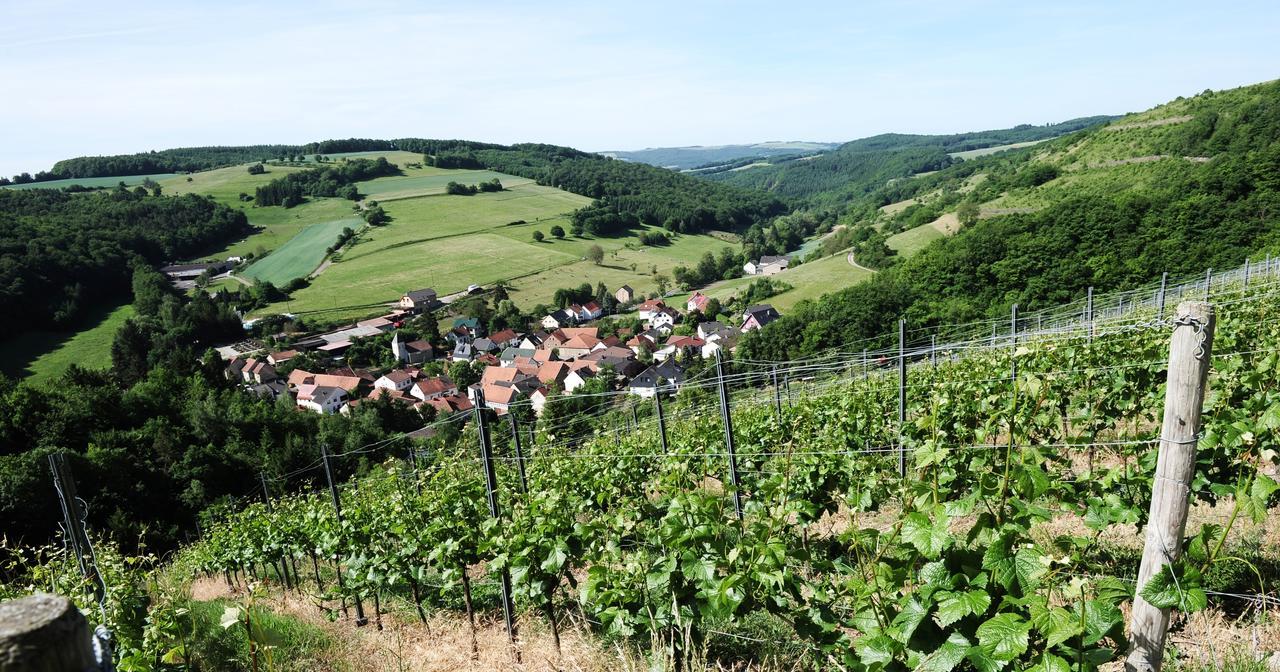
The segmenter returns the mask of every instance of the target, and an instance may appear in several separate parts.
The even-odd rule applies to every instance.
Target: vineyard
[[[189,577],[213,576],[235,589],[264,582],[307,596],[337,617],[379,629],[391,603],[408,604],[425,623],[427,611],[452,611],[465,620],[505,618],[513,660],[520,660],[522,625],[549,629],[557,643],[566,627],[639,651],[657,666],[683,670],[712,655],[722,662],[791,669],[924,670],[1086,670],[1118,665],[1130,649],[1129,621],[1161,444],[1171,333],[1205,327],[1164,308],[1160,303],[1117,294],[1113,320],[1090,300],[1088,325],[1081,327],[1078,308],[1013,320],[989,338],[958,340],[949,331],[905,332],[798,362],[732,361],[653,401],[621,396],[590,417],[591,434],[527,433],[483,413],[440,421],[443,439],[416,445],[401,437],[349,452],[319,454],[310,468],[265,479],[255,499],[207,513],[199,540],[185,547],[165,572]],[[1189,491],[1192,507],[1181,556],[1146,581],[1139,596],[1155,608],[1175,610],[1174,629],[1187,628],[1190,616],[1207,608],[1254,625],[1276,619],[1277,434],[1280,430],[1280,294],[1277,283],[1226,278],[1211,292],[1217,327],[1198,353],[1211,365]],[[184,640],[171,629],[118,630],[118,645],[138,660],[181,666]],[[46,570],[31,581],[68,592],[92,590],[88,582],[65,583],[73,563],[57,553],[66,571]],[[372,459],[358,478],[334,482],[334,466]],[[104,581],[109,622],[128,610]],[[927,346],[893,349],[893,337]]]

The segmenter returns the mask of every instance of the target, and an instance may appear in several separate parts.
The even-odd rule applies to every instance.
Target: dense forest
[[[294,155],[300,148],[289,145],[252,145],[244,146],[179,148],[124,155],[79,157],[58,161],[49,172],[36,176],[45,179],[57,179],[120,176],[199,171],[241,163],[264,160],[285,154]]]
[[[20,191],[0,189],[0,312],[10,317],[0,325],[0,339],[30,329],[69,326],[86,310],[103,301],[112,301],[128,292],[131,265],[136,259],[152,264],[183,259],[250,231],[244,214],[195,195],[172,197],[156,196],[141,187],[131,190],[120,187],[109,191],[79,194],[53,190]]]
[[[1021,125],[1013,128],[948,135],[883,134],[846,143],[835,150],[817,156],[781,161],[771,165],[742,170],[700,171],[697,175],[705,179],[766,191],[785,197],[822,205],[845,203],[868,194],[893,180],[924,172],[939,170],[958,162],[950,153],[1056,137],[1106,122],[1114,117],[1096,116],[1041,126]]]
[[[534,179],[540,184],[552,186],[595,199],[592,204],[573,213],[575,230],[595,235],[613,235],[642,223],[680,232],[700,232],[712,229],[738,231],[788,211],[786,205],[775,197],[755,191],[701,181],[683,174],[643,164],[622,161],[559,146],[539,144],[498,145],[460,141],[401,139],[394,142],[403,150],[426,153],[430,165],[449,168],[483,168]]]
[[[1184,124],[1162,127],[1155,148],[1171,157],[1150,165],[1160,179],[1148,179],[1139,190],[1122,175],[1104,173],[1110,181],[1076,182],[1038,211],[974,220],[952,237],[937,241],[916,255],[879,273],[868,281],[798,308],[795,312],[744,339],[739,353],[750,358],[781,358],[802,356],[859,339],[887,333],[900,316],[916,327],[1006,315],[1013,302],[1029,311],[1079,299],[1091,285],[1100,292],[1147,282],[1165,272],[1175,276],[1240,265],[1247,256],[1280,249],[1280,92],[1280,82],[1242,90],[1193,99],[1194,118]],[[980,161],[988,177],[964,198],[982,202],[1008,190],[1052,180],[1057,174],[1025,153]],[[957,184],[971,174],[974,166],[961,165],[927,178],[913,191],[894,188],[893,193],[867,196],[873,204]],[[1067,148],[1083,136],[1056,143],[1064,156],[1075,156]],[[1207,157],[1202,161],[1186,161],[1181,156]]]
[[[189,299],[174,293],[165,277],[140,264],[132,277],[136,315],[118,331],[112,349],[112,369],[97,372],[73,366],[55,384],[39,386],[0,379],[0,527],[11,542],[44,542],[57,527],[58,505],[48,481],[47,454],[67,450],[88,506],[91,526],[131,546],[138,543],[167,548],[191,530],[195,514],[221,498],[244,496],[262,469],[281,474],[314,461],[319,441],[338,452],[421,426],[422,417],[410,408],[378,402],[363,403],[352,419],[298,412],[289,398],[277,403],[247,394],[224,379],[221,360],[207,347],[242,335],[239,317],[231,305],[201,293]],[[383,455],[376,451],[367,456],[375,461]]]
[[[254,199],[256,205],[293,207],[303,202],[307,196],[320,197],[340,197],[355,201],[359,195],[355,182],[400,174],[399,168],[382,157],[375,159],[355,159],[332,165],[287,174],[257,188]]]

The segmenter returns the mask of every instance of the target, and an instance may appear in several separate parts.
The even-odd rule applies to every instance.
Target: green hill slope
[[[1276,225],[1280,200],[1280,83],[1272,82],[1223,92],[1207,92],[1016,152],[975,159],[924,177],[898,181],[851,205],[846,214],[854,231],[860,227],[892,232],[911,222],[926,225],[944,215],[968,222],[951,237],[917,236],[917,241],[897,240],[903,252],[919,249],[913,257],[891,262],[871,280],[807,305],[744,342],[744,350],[753,357],[803,354],[885,331],[903,314],[915,325],[1005,315],[1013,302],[1029,309],[1079,298],[1090,286],[1103,289],[1127,287],[1164,272],[1188,273],[1241,264],[1246,257],[1280,249]],[[956,217],[963,210],[980,213],[978,219]]]
[[[887,181],[944,168],[959,160],[949,154],[1051,138],[1105,122],[1113,117],[1100,116],[1083,118],[1042,126],[1022,125],[1013,128],[947,135],[884,134],[852,141],[822,155],[795,158],[770,165],[698,173],[703,178],[738,186],[764,190],[785,197],[821,204],[843,203],[864,195],[884,185]]]

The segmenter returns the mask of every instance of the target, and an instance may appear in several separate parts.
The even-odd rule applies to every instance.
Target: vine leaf
[[[1199,571],[1192,567],[1182,566],[1178,572],[1173,564],[1167,564],[1143,586],[1140,594],[1147,602],[1161,609],[1175,608],[1187,614],[1207,607],[1207,596],[1200,584],[1201,577]]]
[[[983,567],[989,570],[998,583],[1006,589],[1012,589],[1016,582],[1026,594],[1039,586],[1040,580],[1048,570],[1048,559],[1040,550],[1033,546],[1027,546],[1014,550],[1015,538],[1013,533],[1005,532],[988,548],[983,557]]]
[[[1029,640],[1030,624],[1014,613],[1001,613],[988,620],[978,627],[977,634],[981,649],[991,660],[1001,663],[1010,662],[1027,651]]]
[[[960,633],[952,633],[946,641],[937,649],[924,658],[916,668],[916,672],[949,672],[953,669],[963,660],[971,645],[970,641]]]
[[[1042,656],[1038,657],[1033,665],[1027,668],[1027,672],[1071,672],[1071,666],[1067,661],[1060,657],[1050,653],[1044,653]]]
[[[895,648],[895,642],[886,635],[880,634],[859,639],[855,648],[863,665],[870,667],[878,664],[882,666],[889,664],[893,660]]]
[[[977,590],[972,590],[965,592],[944,592],[939,594],[938,611],[935,619],[939,626],[946,627],[971,614],[983,614],[991,604],[991,598],[985,591]]]
[[[938,559],[953,541],[948,529],[948,520],[944,511],[940,509],[935,512],[935,518],[932,522],[924,513],[914,512],[906,515],[903,521],[902,528],[902,537],[928,559]]]
[[[1038,632],[1046,638],[1046,648],[1060,644],[1081,633],[1081,624],[1077,617],[1062,607],[1048,607],[1042,602],[1033,602],[1029,607],[1032,623]]]

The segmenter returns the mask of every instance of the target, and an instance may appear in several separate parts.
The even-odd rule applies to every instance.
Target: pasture
[[[775,308],[784,313],[788,311],[801,301],[817,299],[823,295],[844,289],[871,277],[873,272],[849,265],[846,251],[825,258],[789,269],[772,277],[791,285],[793,289],[772,297],[769,301]]]
[[[934,241],[945,237],[950,234],[945,224],[938,223],[942,219],[948,217],[955,218],[954,213],[948,213],[934,222],[928,223],[900,232],[889,237],[886,241],[886,245],[903,257],[909,257],[914,255]]]
[[[240,274],[257,281],[269,281],[281,287],[292,279],[306,276],[318,267],[325,258],[327,248],[335,242],[344,228],[350,228],[357,231],[366,224],[360,217],[349,217],[309,225],[268,255],[256,261]]]
[[[37,382],[45,382],[59,377],[73,363],[89,368],[107,368],[111,362],[111,346],[117,330],[134,313],[130,303],[117,306],[108,305],[89,315],[82,322],[77,332],[37,331],[26,332],[0,344],[0,373]]]
[[[429,196],[385,202],[385,208],[393,220],[386,226],[371,228],[306,287],[294,293],[287,307],[278,305],[261,312],[293,311],[324,311],[326,318],[353,317],[369,313],[371,304],[393,301],[408,289],[431,286],[444,295],[465,289],[470,284],[490,285],[498,281],[506,281],[517,304],[526,309],[550,300],[556,289],[586,283],[604,282],[611,290],[625,283],[644,293],[657,288],[651,269],[670,277],[675,265],[693,265],[705,251],[715,252],[729,244],[708,235],[681,235],[665,248],[640,246],[635,235],[612,237],[555,239],[549,234],[552,225],[570,229],[569,213],[589,203],[589,199],[549,187],[528,183],[501,192],[466,196]],[[604,262],[598,266],[583,258],[591,245],[599,245],[605,252]],[[538,229],[547,237],[543,243],[533,242],[532,233]]]
[[[19,190],[44,188],[49,189],[59,189],[72,186],[80,186],[90,188],[107,188],[114,187],[122,181],[128,186],[139,185],[148,179],[152,179],[159,183],[179,175],[174,173],[161,174],[128,176],[111,176],[103,177],[71,178],[22,184],[5,185],[3,188]]]
[[[533,180],[488,170],[456,170],[435,168],[407,169],[401,166],[406,175],[379,178],[359,184],[360,193],[372,199],[386,201],[428,195],[444,194],[447,184],[454,181],[472,185],[497,178],[506,187],[510,187],[533,183]]]

